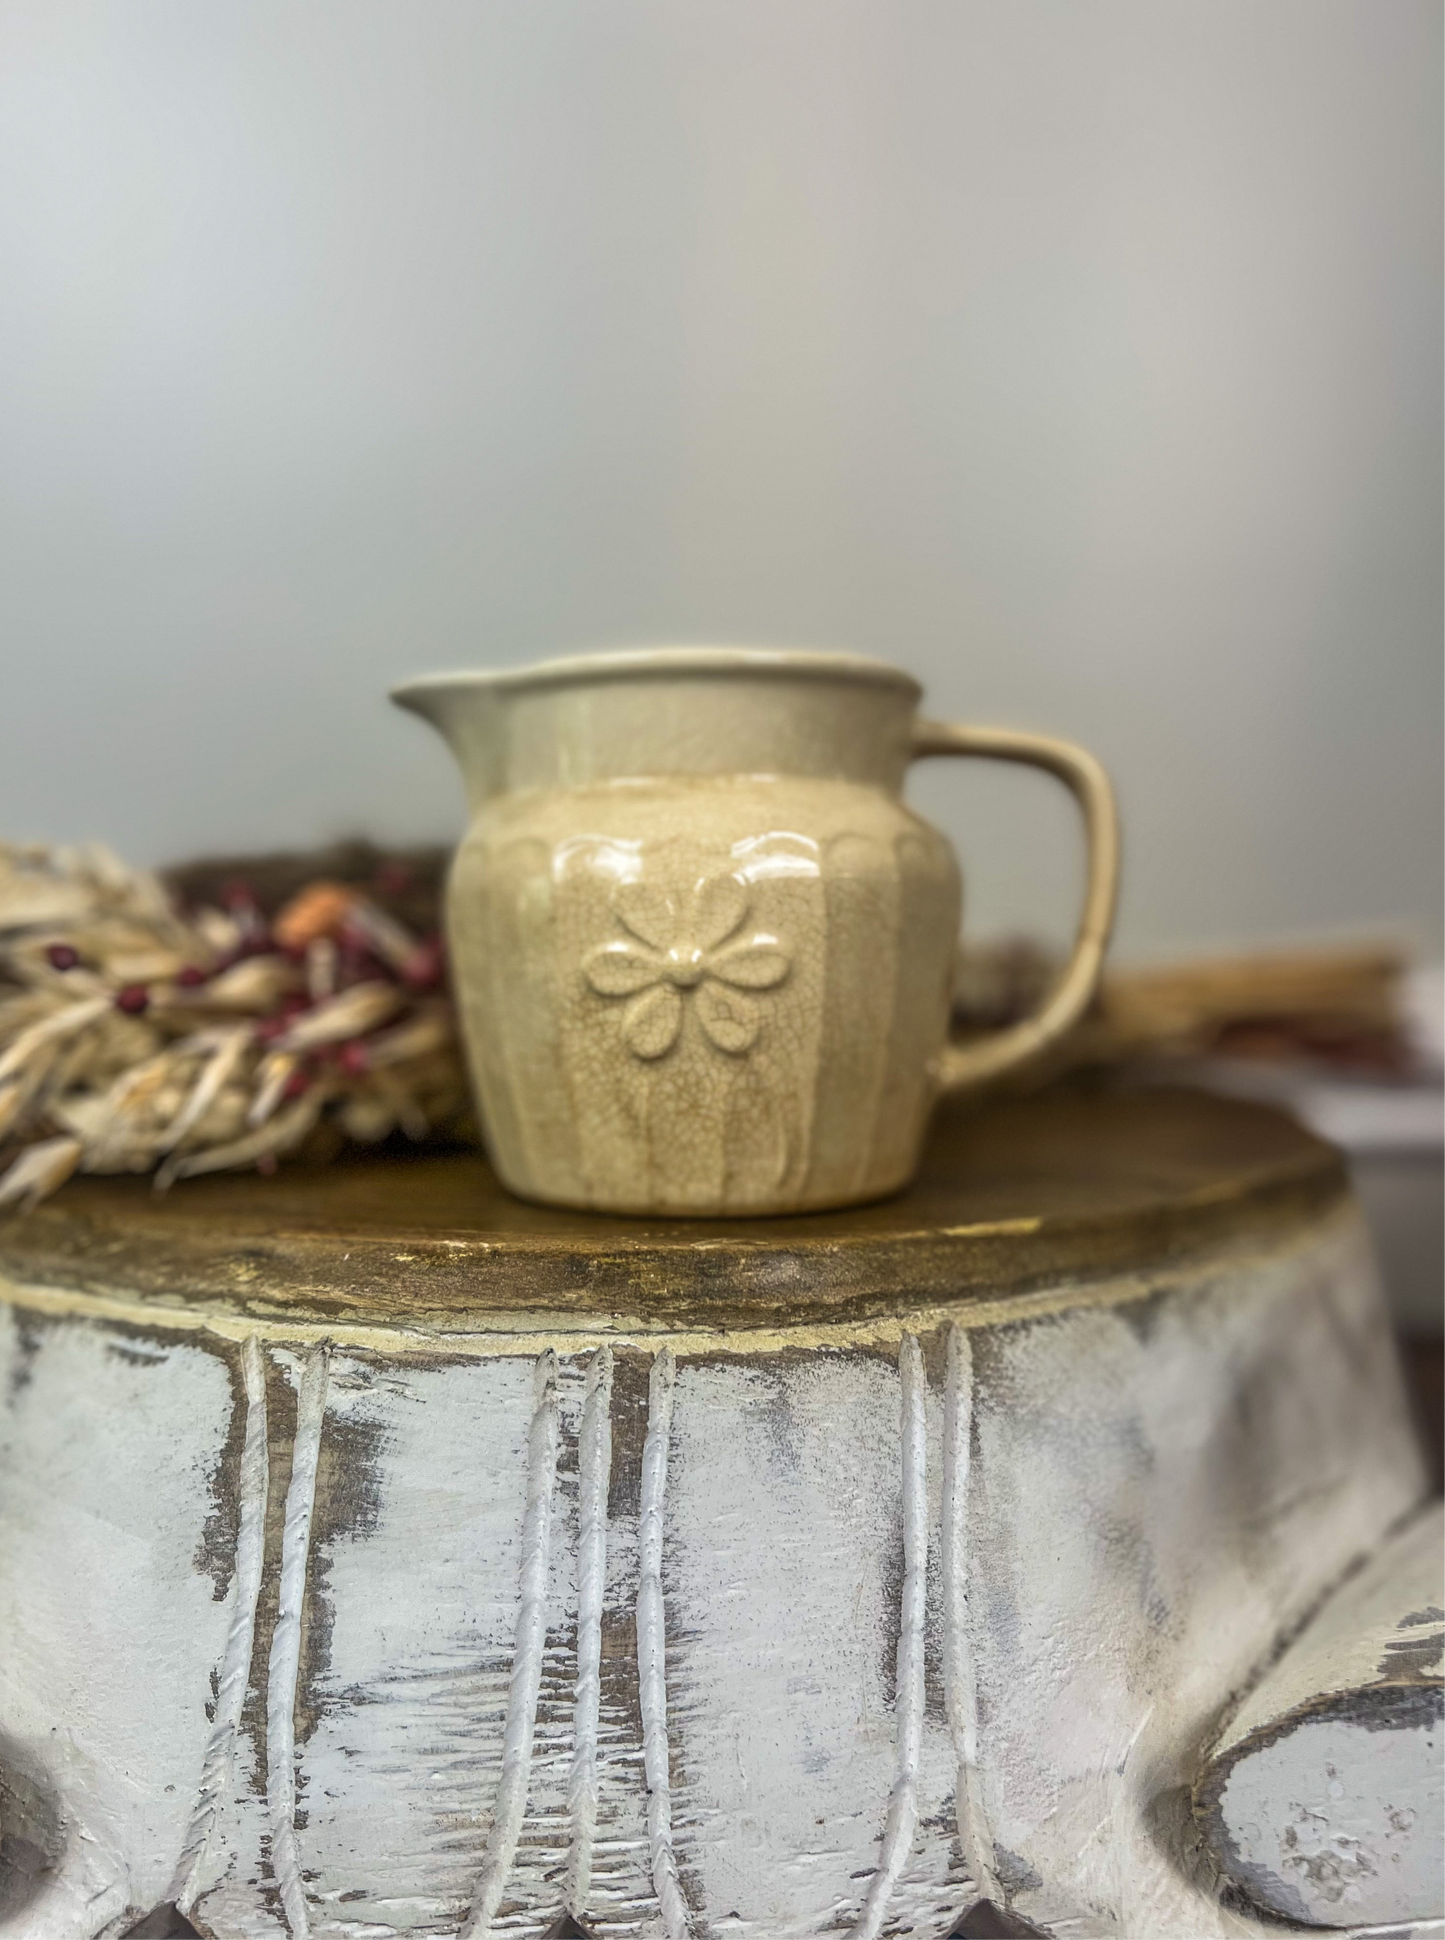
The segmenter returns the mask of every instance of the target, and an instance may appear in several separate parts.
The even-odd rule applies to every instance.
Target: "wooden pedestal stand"
[[[1191,1940],[1270,1932],[1221,1876],[1197,1829],[1192,1788],[1236,1702],[1289,1635],[1422,1495],[1422,1476],[1368,1252],[1335,1155],[1273,1113],[1182,1093],[1052,1098],[939,1121],[920,1183],[902,1199],[848,1213],[745,1224],[612,1221],[516,1203],[474,1155],[195,1182],[158,1201],[144,1181],[85,1180],[0,1231],[0,1377],[9,1382],[0,1473],[0,1793],[11,1861],[0,1869],[0,1934],[46,1940],[141,1931],[368,1940],[440,1935],[917,1936],[1033,1926],[1062,1935]]]

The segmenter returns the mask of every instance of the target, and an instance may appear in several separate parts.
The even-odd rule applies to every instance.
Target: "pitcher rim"
[[[647,674],[749,673],[844,679],[903,689],[919,700],[923,691],[919,683],[902,669],[876,658],[839,651],[761,647],[661,646],[594,652],[550,658],[521,667],[440,672],[410,678],[389,689],[389,698],[405,707],[413,698],[444,689],[489,689],[511,693],[587,679],[618,679]]]

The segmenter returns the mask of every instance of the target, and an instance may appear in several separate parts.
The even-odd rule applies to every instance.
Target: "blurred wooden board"
[[[1421,1338],[1406,1334],[1399,1341],[1401,1361],[1419,1437],[1429,1470],[1432,1488],[1438,1495],[1445,1487],[1445,1344],[1439,1337]]]

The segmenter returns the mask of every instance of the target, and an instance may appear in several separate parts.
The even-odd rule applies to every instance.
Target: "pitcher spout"
[[[499,694],[493,681],[483,674],[427,675],[403,683],[390,690],[389,698],[398,706],[417,715],[432,725],[448,744],[461,771],[470,806],[474,811],[503,784]]]

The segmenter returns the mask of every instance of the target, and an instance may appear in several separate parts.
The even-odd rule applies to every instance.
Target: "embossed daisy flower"
[[[585,979],[600,996],[627,999],[621,1022],[622,1037],[635,1056],[648,1060],[662,1057],[676,1044],[683,1022],[685,1001],[690,995],[701,1028],[714,1046],[731,1054],[747,1053],[757,1038],[762,1015],[751,993],[769,990],[786,978],[791,963],[778,938],[765,933],[741,934],[750,906],[745,886],[731,875],[703,879],[678,899],[649,884],[634,880],[617,886],[611,906],[629,936],[596,948],[584,961]]]

